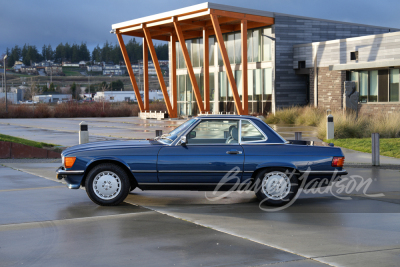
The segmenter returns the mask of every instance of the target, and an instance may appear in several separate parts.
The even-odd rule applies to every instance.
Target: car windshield
[[[164,135],[155,138],[155,140],[159,141],[166,144],[170,144],[175,141],[175,139],[179,136],[187,129],[194,124],[197,120],[195,119],[190,119],[181,125],[174,129],[174,130],[167,134],[162,134]]]

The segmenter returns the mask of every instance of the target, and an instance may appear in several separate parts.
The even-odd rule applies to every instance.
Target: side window
[[[222,120],[202,120],[187,136],[187,143],[190,144],[238,144],[238,138],[239,120]]]
[[[241,141],[244,142],[264,141],[267,139],[264,136],[253,124],[246,120],[242,120],[241,129]]]

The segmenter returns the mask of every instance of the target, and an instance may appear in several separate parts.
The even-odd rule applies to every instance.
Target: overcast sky
[[[98,44],[102,45],[107,40],[116,43],[116,36],[109,33],[113,24],[184,7],[204,2],[195,0],[90,0],[0,0],[0,54],[4,52],[7,47],[11,47],[17,44],[22,47],[25,42],[37,46],[40,52],[43,44],[51,44],[53,49],[61,42],[77,43],[86,42],[90,50]],[[215,0],[214,3],[223,4],[275,12],[365,24],[395,28],[400,28],[400,20],[399,16],[400,0],[336,0],[332,1],[318,0]]]

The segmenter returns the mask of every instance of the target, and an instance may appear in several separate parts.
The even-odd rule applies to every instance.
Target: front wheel
[[[256,180],[255,192],[258,199],[264,203],[268,205],[277,206],[282,206],[288,203],[296,196],[299,186],[299,182],[296,174],[289,170],[284,168],[276,168],[272,169],[267,169],[262,171],[257,175]]]
[[[120,167],[114,164],[108,163],[104,163],[96,166],[90,171],[85,182],[86,191],[90,199],[95,203],[102,206],[112,206],[120,204],[127,196],[129,192],[130,187],[129,178],[124,170]]]

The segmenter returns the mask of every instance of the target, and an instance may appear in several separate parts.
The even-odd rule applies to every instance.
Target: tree
[[[73,99],[76,99],[77,87],[75,83],[75,82],[71,85],[70,89],[72,96]]]
[[[47,86],[47,85],[46,83],[43,87],[42,85],[42,93],[47,93],[49,90]]]
[[[55,87],[53,83],[51,83],[48,91],[51,92],[55,92],[56,91]]]
[[[111,90],[114,91],[121,91],[121,90],[123,91],[124,89],[124,85],[122,81],[120,80],[116,80],[118,81],[113,81],[111,84]]]

